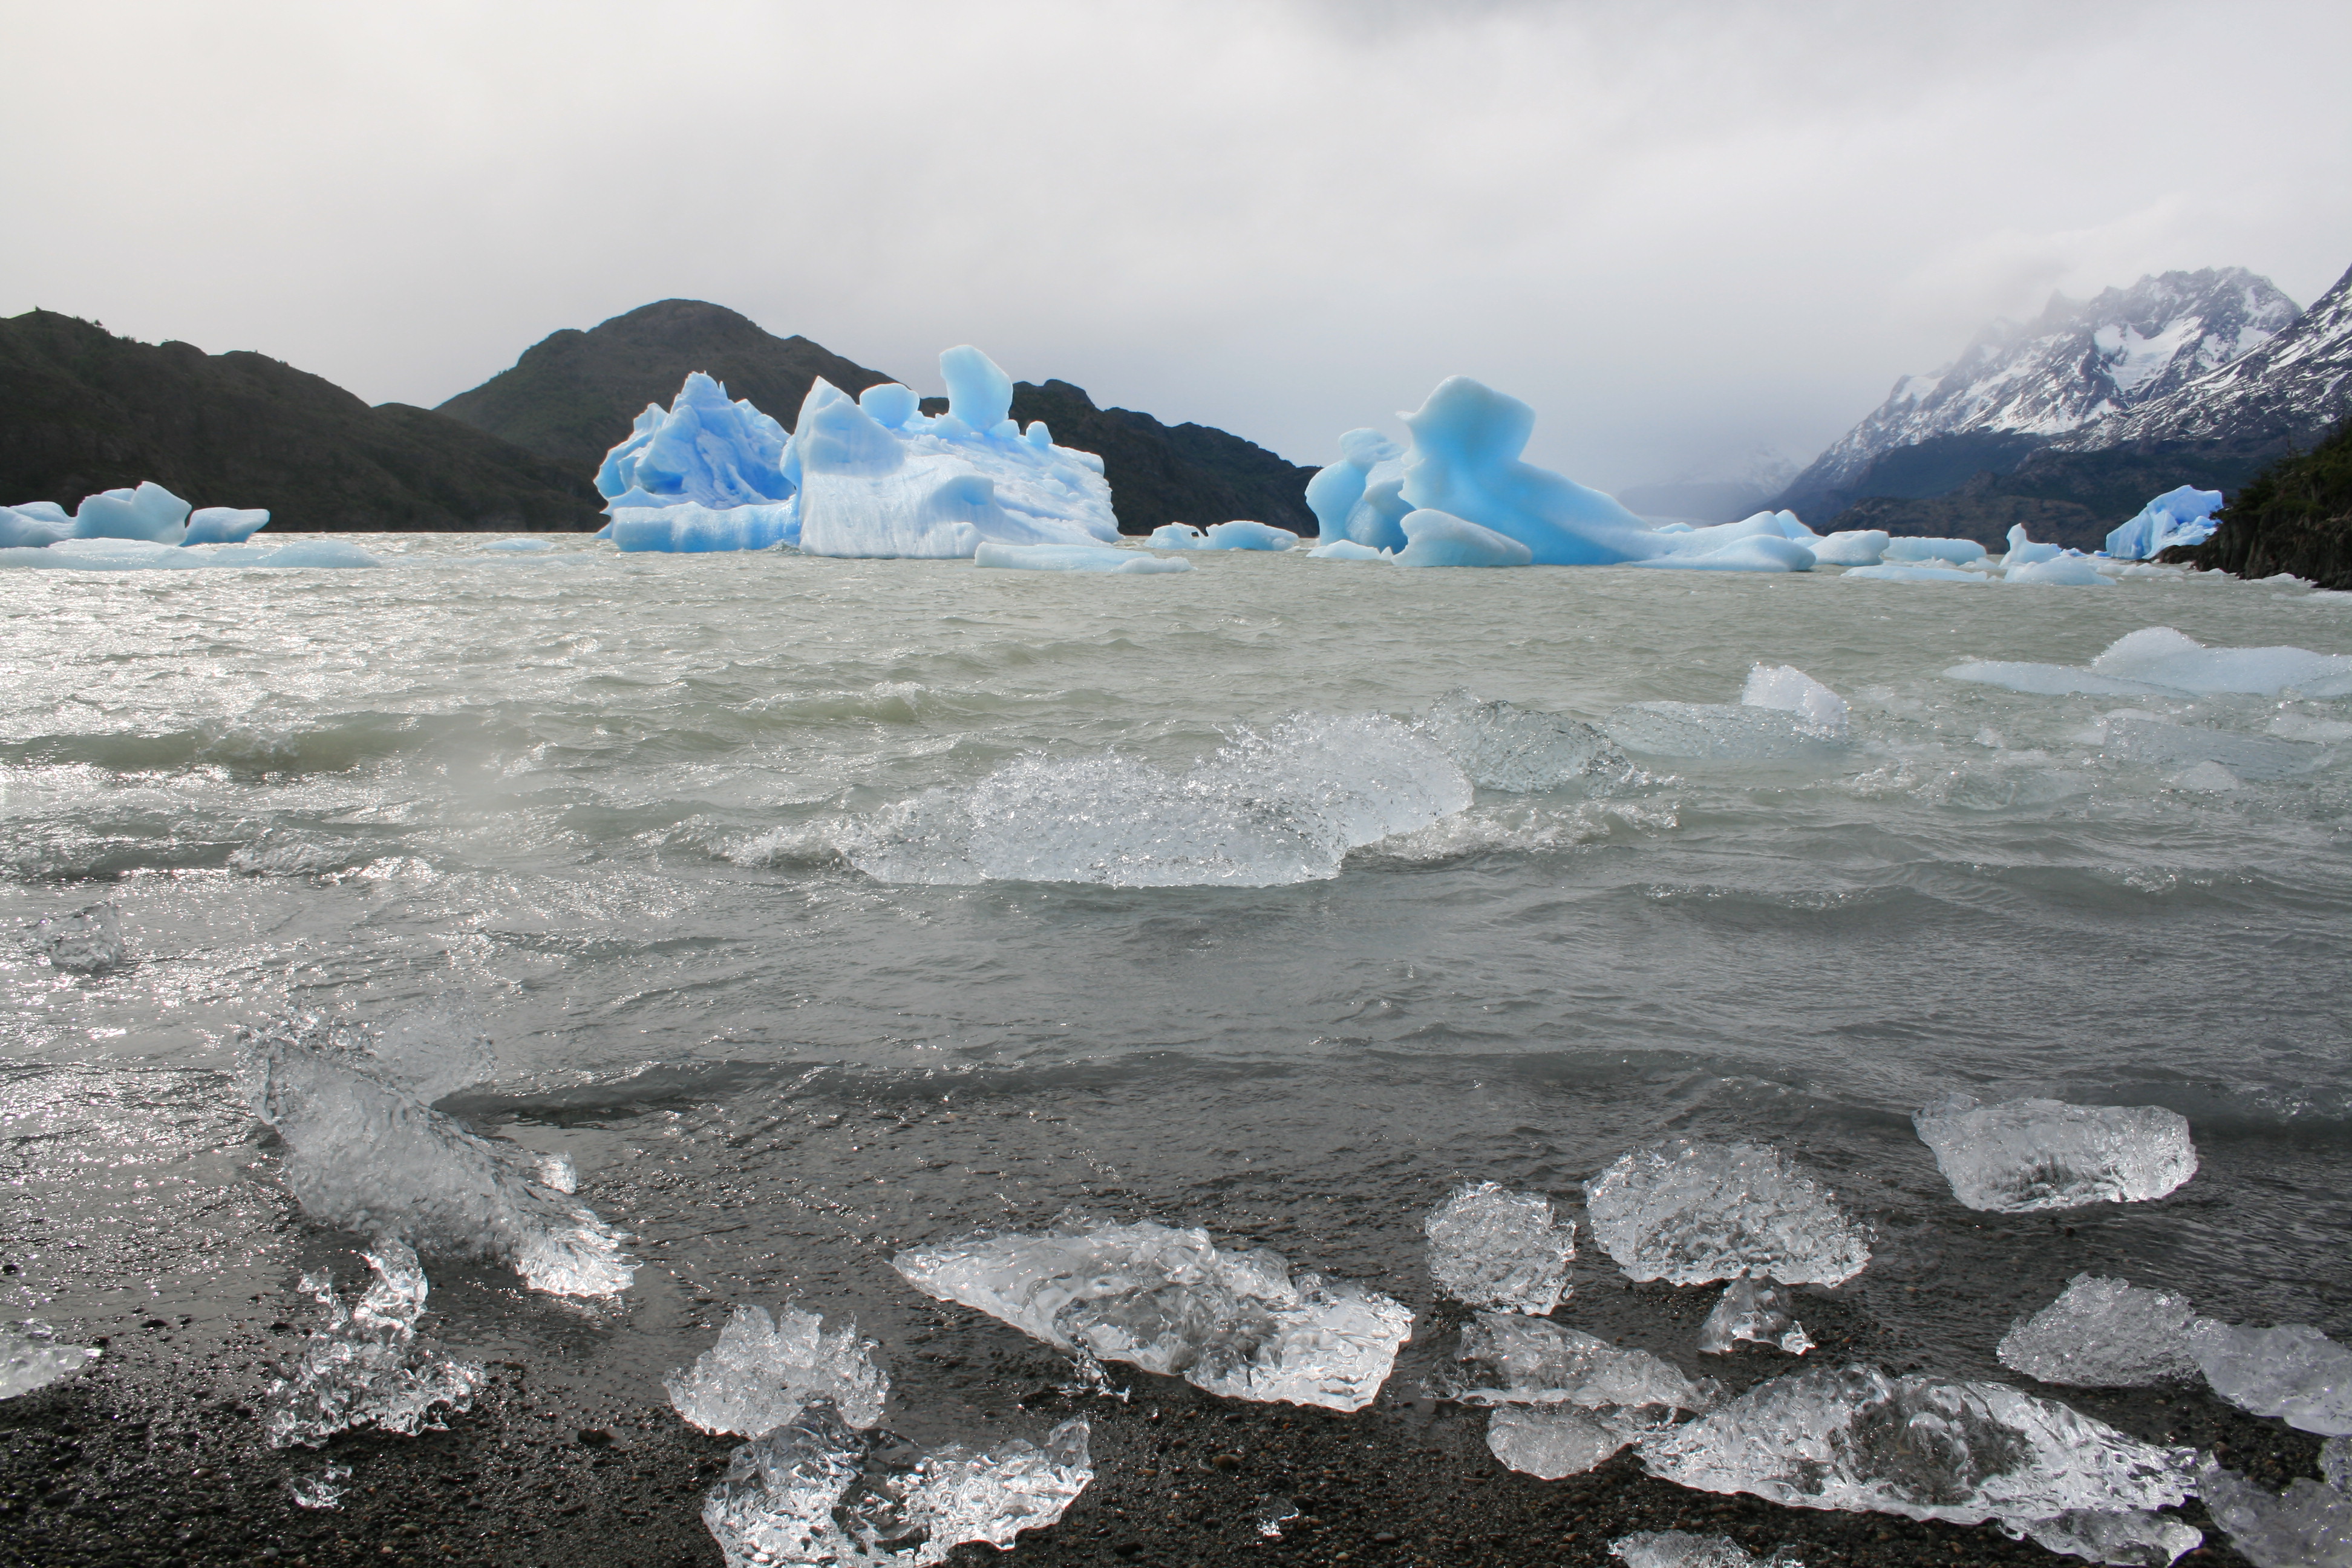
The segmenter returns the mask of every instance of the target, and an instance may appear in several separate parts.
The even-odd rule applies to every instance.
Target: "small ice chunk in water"
[[[1843,1213],[1832,1194],[1778,1149],[1740,1142],[1712,1143],[1677,1138],[1644,1146],[1621,1158],[1588,1186],[1587,1216],[1596,1240],[1633,1280],[1696,1284],[1749,1276],[1791,1284],[1838,1285],[1862,1270],[1869,1258],[1867,1229]]]
[[[1767,1559],[1758,1559],[1723,1534],[1701,1535],[1673,1531],[1636,1532],[1614,1539],[1609,1544],[1610,1554],[1629,1568],[1806,1568],[1803,1563],[1782,1549]]]
[[[1597,728],[1574,719],[1501,700],[1482,700],[1458,688],[1441,697],[1417,727],[1448,753],[1476,786],[1522,794],[1553,789],[1580,778],[1623,779],[1634,771],[1623,753]]]
[[[1706,704],[1675,701],[1642,701],[1620,707],[1606,717],[1601,727],[1612,741],[1628,751],[1653,755],[1731,761],[1759,761],[1818,754],[1823,747],[1843,745],[1847,737],[1843,729],[1828,729],[1812,722],[1801,712],[1744,704]]]
[[[1510,1469],[1548,1480],[1589,1472],[1641,1436],[1646,1429],[1612,1419],[1613,1413],[1598,1413],[1569,1405],[1506,1405],[1496,1408],[1489,1417],[1486,1442],[1491,1453]]]
[[[1718,1402],[1722,1390],[1710,1379],[1695,1381],[1648,1351],[1621,1347],[1547,1319],[1532,1320],[1508,1312],[1483,1311],[1463,1329],[1456,1363],[1439,1373],[1434,1392],[1441,1397],[1473,1405],[1569,1404],[1593,1409],[1660,1409],[1659,1425],[1675,1410],[1706,1410]]]
[[[0,1399],[28,1394],[78,1373],[102,1353],[99,1349],[57,1343],[54,1331],[45,1324],[29,1320],[12,1326],[0,1326]]]
[[[974,1307],[1066,1352],[1085,1351],[1099,1360],[1129,1363],[1149,1372],[1179,1375],[1210,1393],[1258,1401],[1296,1403],[1351,1411],[1370,1403],[1392,1367],[1397,1347],[1409,1336],[1412,1313],[1388,1297],[1304,1271],[1294,1277],[1281,1256],[1265,1249],[1240,1255],[1219,1252],[1202,1228],[1176,1229],[1150,1222],[1120,1226],[1066,1214],[1045,1233],[985,1232],[898,1254],[892,1263],[908,1281],[930,1295]]]
[[[1752,667],[1740,700],[1745,707],[1788,711],[1799,715],[1806,723],[1828,734],[1842,736],[1847,731],[1849,714],[1848,704],[1830,689],[1790,665],[1769,667],[1759,662]]]
[[[290,1378],[273,1384],[263,1426],[272,1446],[319,1446],[339,1432],[363,1425],[414,1436],[423,1426],[440,1427],[442,1410],[467,1410],[485,1378],[482,1366],[433,1354],[415,1342],[415,1328],[427,1296],[428,1283],[414,1251],[401,1242],[385,1240],[364,1256],[377,1277],[356,1303],[346,1306],[324,1276],[305,1276],[302,1283],[329,1311],[328,1322],[310,1334]]]
[[[2230,1537],[2231,1544],[2258,1568],[2352,1568],[2352,1497],[2337,1488],[2304,1478],[2294,1479],[2284,1494],[2273,1494],[2209,1459],[2199,1477],[2199,1491],[2213,1521]]]
[[[43,919],[35,928],[37,939],[53,968],[68,973],[93,974],[105,973],[120,965],[127,951],[119,929],[118,911],[112,903],[100,901],[70,914]]]
[[[775,1319],[759,1306],[738,1307],[719,1339],[689,1369],[673,1373],[664,1381],[672,1404],[683,1419],[702,1431],[758,1437],[791,1421],[812,1398],[829,1398],[847,1426],[863,1429],[880,1421],[889,1385],[888,1374],[872,1359],[877,1342],[858,1338],[854,1322],[826,1335],[821,1316],[787,1304]]]
[[[331,1510],[339,1507],[352,1472],[349,1466],[329,1461],[317,1476],[293,1478],[289,1481],[289,1489],[297,1506],[308,1510]]]
[[[1759,1384],[1727,1405],[1648,1441],[1643,1452],[1648,1473],[1700,1490],[1749,1493],[1790,1506],[1886,1512],[1969,1525],[1995,1519],[2021,1527],[2077,1510],[2118,1513],[2173,1505],[2196,1491],[2194,1448],[2156,1448],[2058,1404],[1998,1384],[1890,1376],[1871,1366],[1815,1368]]]
[[[2329,1436],[2352,1435],[2352,1349],[2337,1343],[2315,1328],[2300,1323],[2257,1330],[2200,1318],[2189,1336],[2190,1348],[2213,1392],[2254,1415],[2278,1417],[2298,1429]]]
[[[1974,1210],[2008,1213],[2081,1206],[2095,1203],[2145,1201],[2168,1194],[2189,1179],[2199,1166],[2187,1119],[2163,1107],[2080,1106],[2046,1099],[2026,1099],[1987,1106],[1966,1095],[1952,1095],[1923,1109],[1913,1119],[1920,1139],[1930,1147],[1958,1203]]]
[[[2163,1568],[2204,1542],[2203,1532],[2173,1517],[2145,1511],[2105,1512],[2073,1510],[2052,1519],[2003,1527],[2006,1532],[2017,1539],[2029,1538],[2052,1552],[2108,1564],[2138,1565],[2142,1568]]]
[[[2077,1274],[2053,1303],[2011,1328],[1996,1352],[2003,1364],[2044,1383],[2089,1387],[2143,1387],[2194,1378],[2200,1373],[2189,1337],[2196,1317],[2187,1299],[2169,1292],[2132,1287],[2123,1280]]]
[[[1492,1181],[1461,1187],[1429,1215],[1425,1224],[1431,1272],[1440,1288],[1473,1306],[1505,1308],[1539,1316],[1550,1312],[1570,1290],[1569,1268],[1574,1255],[1574,1222],[1556,1223],[1550,1200],[1539,1194],[1509,1192]]]
[[[1805,1354],[1814,1343],[1790,1313],[1788,1294],[1770,1282],[1743,1277],[1728,1282],[1723,1296],[1702,1325],[1698,1348],[1704,1353],[1728,1353],[1741,1342],[1767,1344],[1790,1354]]]

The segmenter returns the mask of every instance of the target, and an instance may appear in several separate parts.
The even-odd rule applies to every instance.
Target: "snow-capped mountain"
[[[1885,403],[1821,455],[1787,489],[1781,504],[1839,505],[1856,495],[1865,470],[1885,455],[1929,442],[1954,447],[1964,459],[1979,444],[2005,468],[2033,447],[2162,398],[2260,348],[2295,320],[2299,308],[2268,280],[2243,268],[2229,268],[2145,277],[2127,289],[2109,289],[2085,302],[2055,296],[2039,320],[2028,323],[1995,322],[1947,367],[1898,380]],[[1954,482],[1987,464],[1961,461]]]
[[[2352,413],[2352,270],[2348,272],[2297,319],[2253,351],[2097,423],[2077,429],[2052,444],[2062,450],[2087,450],[2171,441],[2223,442],[2247,447],[2312,438]]]

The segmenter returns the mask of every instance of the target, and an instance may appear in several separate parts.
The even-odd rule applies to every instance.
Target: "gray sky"
[[[43,305],[139,338],[268,353],[376,400],[434,404],[501,370],[534,340],[668,296],[709,299],[934,391],[940,348],[975,342],[1019,378],[1074,380],[1102,401],[1223,426],[1316,464],[1347,427],[1392,422],[1445,374],[1468,373],[1532,403],[1539,417],[1530,457],[1608,489],[1730,464],[1761,443],[1806,458],[1878,403],[1896,377],[1948,360],[1985,320],[2166,268],[2243,264],[2306,304],[2352,264],[2351,8],[2339,4],[1409,4],[1402,0],[1009,0],[725,3],[0,0],[0,47],[10,64],[0,172],[0,315]]]

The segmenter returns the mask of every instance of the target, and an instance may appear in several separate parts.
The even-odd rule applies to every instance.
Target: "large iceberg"
[[[1214,1247],[1202,1228],[1174,1229],[1148,1221],[1122,1226],[1066,1215],[1044,1233],[985,1232],[897,1255],[893,1266],[920,1290],[982,1310],[1066,1352],[1130,1363],[1155,1373],[1178,1374],[1208,1393],[1255,1401],[1287,1402],[1352,1412],[1371,1402],[1410,1331],[1413,1314],[1388,1297],[1308,1272],[1292,1273],[1287,1261],[1269,1249],[1228,1254]]]
[[[2183,696],[2238,693],[2276,697],[2290,690],[2310,699],[2352,696],[2352,656],[2326,655],[2294,647],[2210,648],[2170,627],[2148,627],[2117,639],[2084,668],[2010,661],[1968,661],[1944,670],[1947,679],[1993,685],[2033,695]]]
[[[758,1306],[740,1306],[722,1330],[719,1341],[688,1369],[674,1372],[663,1381],[675,1410],[698,1430],[758,1437],[793,1421],[807,1405],[828,1399],[849,1426],[864,1429],[880,1421],[889,1388],[889,1377],[875,1359],[877,1342],[859,1338],[853,1322],[827,1335],[820,1315],[788,1304],[774,1319]]]
[[[701,372],[688,374],[668,411],[650,403],[635,420],[631,435],[607,453],[595,479],[596,488],[615,507],[659,507],[691,502],[714,510],[788,500],[793,488],[782,470],[787,434],[776,421],[745,399],[730,401],[723,384]]]
[[[327,1309],[328,1321],[310,1334],[290,1373],[270,1389],[263,1426],[272,1446],[319,1446],[339,1432],[363,1426],[411,1435],[425,1427],[441,1427],[443,1411],[466,1411],[486,1378],[482,1366],[436,1354],[416,1342],[415,1330],[428,1293],[428,1283],[413,1249],[397,1241],[384,1239],[365,1255],[375,1279],[355,1303],[343,1302],[325,1275],[305,1275],[300,1285]]]
[[[2137,515],[2107,534],[2105,552],[2111,557],[2126,560],[2147,560],[2173,546],[2191,546],[2205,543],[2218,528],[2210,515],[2224,504],[2224,493],[2184,485],[2149,500]]]
[[[0,548],[41,548],[68,540],[116,540],[179,546],[243,542],[269,521],[267,509],[205,508],[191,513],[190,504],[153,481],[142,481],[138,487],[113,489],[85,497],[71,517],[53,502],[31,502],[0,507]]]
[[[1505,1308],[1539,1316],[1552,1311],[1570,1289],[1568,1273],[1574,1256],[1573,1222],[1557,1223],[1550,1200],[1540,1194],[1511,1192],[1492,1182],[1460,1187],[1428,1216],[1424,1226],[1431,1273],[1441,1289],[1472,1306]]]
[[[1830,1191],[1778,1149],[1742,1142],[1709,1142],[1675,1138],[1626,1153],[1587,1186],[1587,1212],[1594,1238],[1631,1279],[1686,1285],[1750,1277],[1790,1284],[1838,1285],[1861,1271],[1869,1260],[1869,1232],[1843,1212]]]
[[[2195,1173],[2199,1163],[2186,1118],[2163,1107],[2083,1107],[2048,1099],[2026,1099],[1987,1106],[1966,1095],[1952,1095],[1925,1108],[1912,1118],[1919,1138],[1929,1146],[1958,1202],[1979,1211],[2022,1213],[2108,1202],[2146,1202],[2176,1190]]]

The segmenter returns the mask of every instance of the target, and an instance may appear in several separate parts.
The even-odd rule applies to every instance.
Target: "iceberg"
[[[759,551],[791,542],[798,534],[796,510],[790,502],[745,504],[717,510],[691,500],[667,506],[616,506],[609,509],[612,518],[606,535],[620,552],[690,553]]]
[[[2055,543],[2032,542],[2024,524],[2016,524],[2009,529],[2006,536],[2008,547],[2000,563],[2004,570],[2056,559],[2067,552]]]
[[[2007,567],[2001,579],[2006,584],[2066,586],[2097,586],[2113,585],[2113,579],[2100,571],[2090,557],[2071,552],[2051,558]]]
[[[338,540],[301,539],[273,548],[247,545],[183,547],[141,540],[67,538],[42,548],[0,548],[0,568],[91,571],[189,570],[243,568],[345,568],[382,566],[384,561],[362,548]]]
[[[1871,1366],[1853,1364],[1808,1370],[1758,1384],[1728,1405],[1650,1439],[1642,1449],[1649,1474],[1702,1491],[1753,1494],[1787,1506],[1889,1513],[1967,1525],[1996,1520],[2019,1531],[2074,1513],[2135,1514],[2178,1503],[2196,1492],[2196,1450],[2149,1446],[2067,1407],[1998,1384],[1888,1375]]]
[[[1287,552],[1299,542],[1298,536],[1287,531],[1246,519],[1212,524],[1205,531],[1175,521],[1156,529],[1148,541],[1156,548],[1194,550]]]
[[[186,530],[177,542],[184,546],[203,544],[241,544],[249,540],[254,533],[268,524],[271,513],[266,509],[216,508],[197,509],[188,519]]]
[[[1395,564],[1407,567],[1507,567],[1529,565],[1533,557],[1531,548],[1516,539],[1436,510],[1422,509],[1408,513],[1399,523],[1408,543],[1392,557]]]
[[[2023,1213],[2109,1202],[2139,1202],[2163,1196],[2189,1180],[2199,1163],[2185,1117],[2162,1107],[2087,1107],[2043,1099],[2021,1100],[1987,1106],[1966,1095],[1952,1095],[1920,1110],[1912,1118],[1919,1138],[1931,1149],[1958,1201],[1971,1210]]]
[[[44,1323],[30,1320],[13,1325],[0,1325],[0,1400],[23,1395],[77,1374],[102,1354],[100,1349],[58,1343],[55,1331]]]
[[[2191,1380],[2201,1373],[2190,1333],[2198,1320],[2187,1300],[2173,1293],[2133,1287],[2121,1280],[2078,1273],[2053,1304],[2012,1326],[1996,1349],[2000,1363],[2042,1383],[2087,1387],[2146,1387]]]
[[[1814,553],[1801,542],[1763,533],[1722,542],[1713,549],[1671,552],[1625,563],[1635,567],[1659,569],[1755,572],[1807,572],[1818,563]],[[1693,530],[1693,537],[1708,531]]]
[[[1123,1226],[1066,1215],[1044,1233],[985,1232],[896,1255],[894,1268],[925,1293],[980,1310],[1064,1352],[1179,1376],[1211,1394],[1263,1402],[1286,1402],[1352,1412],[1370,1403],[1391,1368],[1397,1348],[1409,1335],[1413,1314],[1388,1297],[1307,1272],[1293,1275],[1286,1259],[1266,1248],[1234,1255],[1215,1249],[1202,1228],[1174,1229],[1148,1221]]]
[[[977,567],[1037,571],[1131,574],[1148,574],[1192,571],[1191,562],[1122,550],[1108,545],[1045,544],[1030,545],[1006,544],[990,541],[981,543],[974,558]]]
[[[428,1283],[414,1251],[399,1241],[382,1240],[365,1255],[375,1279],[356,1303],[345,1304],[324,1274],[305,1276],[300,1285],[327,1309],[329,1321],[310,1334],[290,1376],[272,1384],[263,1425],[272,1447],[318,1446],[336,1434],[362,1425],[413,1436],[424,1427],[440,1428],[444,1411],[466,1411],[486,1378],[482,1366],[434,1354],[416,1342],[415,1330],[428,1293]]]
[[[2107,534],[2105,552],[2116,559],[2138,561],[2148,560],[2168,548],[2206,543],[2219,527],[2210,515],[2224,504],[2224,493],[2184,485],[2149,500],[2139,513]]]
[[[0,548],[41,548],[68,540],[110,540],[173,546],[243,543],[269,521],[267,509],[205,508],[190,514],[190,504],[159,484],[145,480],[136,487],[113,489],[85,497],[71,518],[53,502],[32,502],[0,508]]]
[[[1788,1294],[1769,1282],[1744,1277],[1729,1281],[1723,1295],[1702,1325],[1698,1344],[1701,1353],[1728,1353],[1741,1342],[1766,1344],[1791,1354],[1802,1355],[1813,1348],[1813,1342],[1790,1313]]]
[[[1317,544],[1306,552],[1309,558],[1356,562],[1385,560],[1390,557],[1383,552],[1344,538]]]
[[[286,1142],[282,1179],[306,1212],[320,1222],[441,1254],[490,1258],[511,1265],[530,1288],[561,1295],[592,1297],[615,1295],[631,1284],[635,1268],[620,1254],[620,1235],[548,1181],[530,1152],[479,1138],[371,1068],[350,1039],[315,1017],[240,1030],[237,1068],[247,1103]]]
[[[37,502],[0,508],[0,550],[41,549],[56,542],[73,537],[73,521],[53,503]]]
[[[2209,1459],[2199,1478],[2200,1493],[2211,1518],[2239,1552],[2257,1568],[2352,1568],[2352,1496],[2337,1487],[2300,1477],[2290,1481],[2284,1494],[2273,1494]]]
[[[1884,531],[1856,530],[1832,532],[1810,546],[1817,564],[1853,567],[1875,565],[1882,561],[1892,537]]]
[[[2169,627],[2149,627],[2117,639],[2084,668],[2018,662],[1969,661],[1946,669],[1946,679],[1995,685],[2034,695],[2189,696],[2236,693],[2276,697],[2292,690],[2305,698],[2323,699],[2352,695],[2352,656],[2325,655],[2293,647],[2210,648]]]
[[[34,926],[34,939],[54,969],[68,973],[94,974],[109,972],[121,964],[128,951],[119,928],[118,911],[112,903],[100,901],[69,914],[45,918]]]
[[[863,1430],[880,1421],[889,1389],[889,1377],[876,1361],[877,1342],[858,1338],[854,1322],[826,1335],[820,1315],[788,1305],[773,1319],[760,1306],[740,1306],[727,1322],[717,1343],[688,1369],[674,1372],[663,1381],[673,1406],[688,1424],[704,1432],[758,1437],[790,1423],[814,1400],[827,1399],[847,1426]]]
[[[1752,667],[1740,700],[1743,707],[1795,713],[1809,726],[1826,734],[1843,734],[1848,727],[1849,706],[1830,689],[1789,665],[1769,667],[1759,662]]]
[[[1472,1306],[1505,1308],[1539,1316],[1552,1311],[1570,1290],[1569,1269],[1575,1253],[1573,1222],[1557,1223],[1548,1196],[1507,1191],[1491,1181],[1460,1187],[1428,1216],[1424,1226],[1431,1273],[1441,1289]]]
[[[1988,553],[1983,545],[1972,540],[1906,536],[1893,537],[1883,552],[1883,559],[1889,563],[1921,563],[1937,561],[1961,565],[1984,560]]]
[[[1832,1194],[1778,1149],[1742,1142],[1709,1142],[1677,1138],[1647,1145],[1622,1156],[1587,1186],[1587,1215],[1595,1239],[1630,1279],[1687,1285],[1752,1276],[1787,1284],[1838,1285],[1861,1271],[1869,1260],[1869,1231],[1843,1213]]]
[[[667,412],[649,403],[634,422],[631,434],[607,453],[593,481],[600,494],[619,505],[619,498],[644,498],[639,505],[655,507],[689,502],[715,510],[789,500],[793,489],[782,468],[787,437],[780,424],[745,399],[730,401],[724,386],[705,373],[689,373]]]
[[[1547,791],[1580,780],[1622,781],[1634,773],[1630,762],[1600,729],[1580,721],[1502,700],[1481,700],[1458,688],[1440,698],[1416,727],[1444,750],[1476,786],[1516,794]]]
[[[1966,571],[1949,567],[1888,563],[1853,568],[1843,574],[1843,580],[1917,583],[1958,583],[1983,584],[1993,580],[1982,572]]]
[[[1674,1530],[1659,1531],[1639,1531],[1611,1540],[1609,1554],[1628,1568],[1806,1568],[1804,1563],[1783,1548],[1766,1560],[1757,1558],[1723,1534],[1702,1535]]]
[[[1848,738],[1848,706],[1833,691],[1790,666],[1768,667],[1753,665],[1738,705],[1655,701],[1631,703],[1609,715],[1603,725],[1610,738],[1627,750],[1654,755],[1750,761],[1804,754],[1820,747],[1843,745]]]

